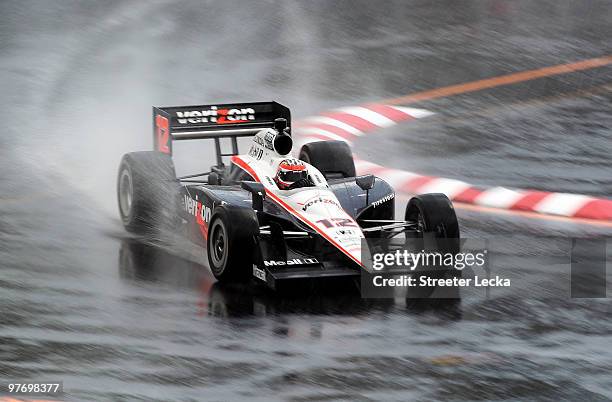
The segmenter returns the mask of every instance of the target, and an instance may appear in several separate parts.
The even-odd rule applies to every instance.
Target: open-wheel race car
[[[206,249],[210,270],[219,281],[243,281],[254,278],[274,288],[280,280],[299,278],[358,276],[363,268],[364,238],[390,238],[402,234],[408,237],[418,237],[428,233],[435,237],[459,239],[459,228],[453,205],[444,194],[427,194],[414,197],[408,202],[403,220],[395,220],[395,192],[387,182],[372,175],[357,176],[351,150],[345,142],[324,141],[305,144],[300,150],[297,158],[290,156],[293,148],[290,125],[291,118],[289,109],[275,102],[254,103],[153,108],[154,151],[134,152],[124,155],[120,163],[117,188],[120,215],[126,230],[141,234],[155,234],[167,228],[184,231],[192,240]],[[173,141],[213,139],[216,152],[216,164],[206,172],[177,177],[172,157]],[[251,137],[247,153],[239,154],[238,141],[242,137]]]

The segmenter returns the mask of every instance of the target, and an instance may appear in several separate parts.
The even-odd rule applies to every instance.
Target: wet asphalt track
[[[164,254],[127,238],[118,221],[114,197],[114,175],[122,153],[150,147],[150,106],[248,100],[275,99],[290,106],[296,118],[332,107],[401,96],[412,92],[524,70],[612,54],[612,4],[607,1],[454,1],[433,5],[428,2],[217,2],[63,2],[59,4],[26,1],[0,4],[1,87],[4,130],[0,140],[0,379],[64,380],[67,400],[434,400],[612,400],[611,306],[609,299],[573,300],[568,298],[569,237],[610,237],[610,228],[459,211],[464,237],[486,239],[495,253],[494,270],[510,274],[517,285],[489,292],[466,292],[461,304],[372,303],[351,294],[284,297],[248,289],[227,289],[214,284],[201,258],[183,243]],[[612,66],[417,104],[438,114],[363,139],[355,145],[364,158],[423,173],[463,179],[475,183],[611,196]],[[178,167],[184,170],[208,167],[210,158],[204,150],[182,148],[185,154],[205,153]]]

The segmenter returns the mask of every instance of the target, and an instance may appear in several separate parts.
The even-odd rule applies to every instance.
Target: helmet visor
[[[299,181],[299,180],[307,178],[307,173],[305,170],[299,171],[282,170],[278,172],[278,178],[284,182],[293,183]]]

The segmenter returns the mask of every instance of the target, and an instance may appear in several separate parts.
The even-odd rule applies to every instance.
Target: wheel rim
[[[124,169],[121,174],[119,181],[119,204],[122,216],[125,220],[129,216],[131,209],[133,198],[133,189],[131,176],[128,169]]]
[[[225,263],[227,259],[228,248],[227,245],[227,235],[225,227],[221,220],[217,219],[213,224],[210,233],[210,248],[209,252],[212,262],[212,268],[215,272],[220,273],[224,270]]]

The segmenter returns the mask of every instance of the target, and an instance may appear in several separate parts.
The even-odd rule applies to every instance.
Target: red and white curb
[[[435,114],[429,111],[421,109],[373,104],[363,106],[347,107],[325,112],[318,116],[309,117],[295,122],[293,129],[298,136],[300,144],[323,140],[342,140],[351,143],[358,137],[378,129],[392,126],[400,122],[429,116]]]
[[[447,195],[453,201],[494,208],[576,218],[612,221],[612,200],[576,194],[510,189],[503,187],[481,188],[459,180],[421,175],[411,172],[389,168],[356,158],[356,169],[359,174],[372,173],[385,179],[399,192],[410,194],[418,194],[439,192]],[[435,114],[427,110],[405,107],[376,104],[368,104],[360,106],[348,107],[333,110],[295,122],[294,129],[298,145],[295,150],[305,143],[324,140],[341,140],[350,144],[359,137],[379,129],[390,127],[400,122],[426,117]]]

